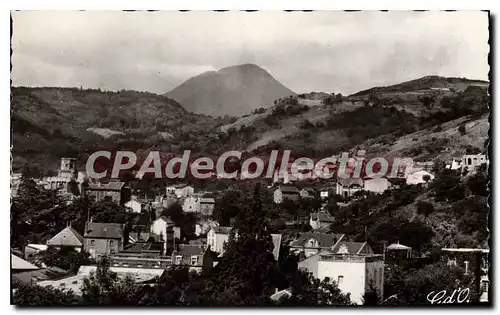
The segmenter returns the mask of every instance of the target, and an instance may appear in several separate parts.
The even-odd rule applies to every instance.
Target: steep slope
[[[225,115],[236,116],[249,113],[253,110],[262,107],[266,108],[272,106],[274,100],[284,96],[295,95],[295,93],[276,80],[265,70],[256,65],[250,64],[244,64],[221,69],[217,72],[213,71],[207,72],[189,79],[165,95],[181,103],[187,110],[195,113],[206,114],[214,116],[221,116]]]

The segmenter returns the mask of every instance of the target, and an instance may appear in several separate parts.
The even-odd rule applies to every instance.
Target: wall
[[[120,239],[109,239],[89,238],[85,238],[85,247],[84,245],[85,250],[89,252],[92,258],[96,259],[98,255],[106,255],[112,253],[112,251],[117,254],[121,249],[121,243],[122,243]],[[92,245],[92,240],[94,242]]]
[[[364,182],[364,186],[365,190],[370,191],[376,193],[382,193],[389,188],[390,184],[388,180],[385,178],[375,178],[367,180]]]
[[[366,286],[367,284],[367,287],[372,279],[375,286],[379,292],[381,296],[383,296],[384,276],[384,263],[382,260],[378,261],[377,261],[366,263]]]
[[[337,284],[343,293],[350,293],[351,301],[358,304],[362,304],[362,297],[365,291],[365,263],[362,262],[340,260],[338,261],[318,261],[318,279],[322,280],[327,277],[336,282],[338,281],[339,276],[343,276],[342,282]]]
[[[276,203],[280,203],[284,200],[283,199],[282,193],[280,189],[276,189],[274,192],[274,202]]]
[[[142,204],[136,200],[132,200],[126,203],[125,202],[125,207],[131,208],[133,213],[141,213],[142,208]]]
[[[304,269],[312,273],[312,274],[316,279],[318,276],[318,265],[319,255],[314,255],[298,263],[298,268],[300,269]]]

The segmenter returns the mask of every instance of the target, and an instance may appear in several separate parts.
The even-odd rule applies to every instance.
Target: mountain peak
[[[237,65],[229,66],[216,71],[210,71],[189,79],[165,95],[179,102],[185,108],[189,111],[196,113],[218,116],[226,115],[237,116],[249,113],[253,110],[262,107],[264,108],[271,107],[276,99],[287,96],[295,95],[295,93],[273,78],[270,73],[261,67],[255,64],[248,63]]]

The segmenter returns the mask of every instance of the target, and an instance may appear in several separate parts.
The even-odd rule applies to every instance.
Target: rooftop
[[[97,183],[89,183],[87,189],[94,190],[105,190],[120,191],[123,187],[126,184],[123,182],[116,181],[112,181],[106,184],[103,184],[99,182]]]
[[[74,247],[83,246],[84,242],[84,238],[74,229],[70,226],[68,226],[49,240],[46,245],[53,246],[70,246]]]
[[[344,234],[317,233],[311,232],[306,232],[308,233],[303,233],[295,240],[291,242],[290,246],[295,247],[307,247],[306,242],[311,239],[315,239],[318,243],[318,246],[324,248],[330,248],[340,241],[344,236]]]
[[[121,239],[123,235],[123,225],[116,223],[92,223],[92,222],[87,225],[85,233],[85,238],[100,238],[117,239]]]

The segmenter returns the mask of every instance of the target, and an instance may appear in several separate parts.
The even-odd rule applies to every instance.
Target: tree
[[[85,305],[114,305],[116,306],[137,305],[144,294],[145,289],[141,285],[137,285],[131,277],[120,278],[117,274],[109,270],[109,263],[105,258],[98,264],[96,272],[92,272],[88,278],[85,278],[81,288],[82,296],[82,303]]]
[[[380,305],[381,301],[381,296],[379,291],[374,284],[373,281],[370,281],[368,288],[362,297],[363,303],[363,305],[368,306],[373,306]]]
[[[425,201],[420,201],[418,202],[417,203],[417,213],[427,216],[431,213],[434,212],[434,208],[433,204]]]
[[[72,291],[63,290],[56,288],[51,287],[53,286],[44,287],[34,284],[29,284],[19,283],[13,295],[13,304],[19,306],[52,306],[73,305],[78,304],[79,301]]]
[[[73,249],[74,248],[66,247],[59,249],[50,246],[47,250],[39,252],[33,259],[38,262],[43,263],[47,266],[52,267],[57,267],[68,271],[72,273],[76,273],[81,265],[90,265],[96,262],[91,258],[89,253],[85,251],[78,252]]]

